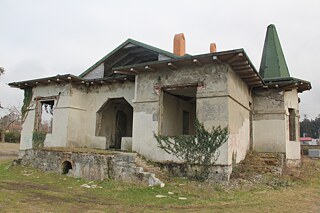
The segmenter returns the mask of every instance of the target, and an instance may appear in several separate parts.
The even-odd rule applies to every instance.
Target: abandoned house
[[[283,153],[287,164],[294,166],[300,162],[299,124],[299,102],[298,93],[311,89],[310,82],[292,77],[289,72],[276,30],[275,25],[270,25],[267,30],[259,72],[254,67],[244,49],[217,51],[214,43],[210,45],[210,52],[199,55],[186,55],[186,42],[183,34],[174,35],[173,53],[171,53],[131,39],[127,40],[88,69],[78,76],[69,74],[12,83],[8,85],[25,90],[25,113],[20,148],[21,156],[36,146],[35,139],[43,134],[43,147],[82,147],[133,151],[154,162],[179,162],[176,157],[159,148],[153,133],[169,135],[194,134],[194,125],[196,117],[208,130],[213,126],[228,126],[230,132],[228,142],[220,146],[220,155],[215,164],[216,174],[224,174],[223,179],[228,179],[232,171],[232,165],[243,160],[249,151]],[[77,162],[71,162],[70,168],[77,165]]]

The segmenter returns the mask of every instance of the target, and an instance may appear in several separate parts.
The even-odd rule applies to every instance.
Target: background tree
[[[308,115],[304,115],[304,117],[303,121],[300,122],[300,136],[303,137],[304,135],[308,137],[317,138],[319,138],[320,124],[320,114],[314,119],[310,119],[306,116]]]
[[[199,174],[195,174],[195,178],[202,181],[207,180],[209,175],[211,166],[213,165],[218,158],[220,153],[218,150],[219,147],[228,140],[229,133],[228,128],[215,127],[214,126],[210,132],[206,130],[203,124],[196,119],[195,125],[196,135],[182,135],[174,136],[156,135],[154,132],[154,137],[156,138],[159,147],[168,153],[174,155],[188,164],[186,165],[195,165],[199,166],[200,170]]]
[[[19,110],[15,107],[13,105],[13,107],[5,109],[2,109],[7,111],[7,113],[5,115],[0,118],[0,126],[1,142],[5,142],[5,134],[6,132],[13,123],[19,123],[21,119],[21,114]]]
[[[5,70],[3,67],[0,67],[0,76],[4,74]],[[0,109],[4,108],[1,106],[1,101],[0,103]]]

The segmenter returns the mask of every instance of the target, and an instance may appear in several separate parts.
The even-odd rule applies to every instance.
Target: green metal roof
[[[135,40],[129,38],[124,42],[108,54],[94,64],[85,71],[79,75],[79,77],[83,77],[89,73],[91,71],[97,67],[111,56],[121,49],[125,47],[130,44],[131,44],[145,48],[148,50],[164,55],[170,58],[179,58],[181,57],[169,52],[152,46]]]
[[[260,66],[259,73],[263,79],[267,79],[286,78],[290,77],[289,71],[287,66],[283,52],[281,46],[276,29],[276,27],[272,24],[268,26],[264,45],[262,57]]]

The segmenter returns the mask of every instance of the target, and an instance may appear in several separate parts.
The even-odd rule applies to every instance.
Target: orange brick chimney
[[[182,56],[186,54],[185,45],[185,38],[183,33],[179,33],[181,34],[176,34],[174,37],[173,53],[179,56]]]
[[[210,46],[210,53],[215,53],[217,51],[216,44],[215,43],[211,43]]]

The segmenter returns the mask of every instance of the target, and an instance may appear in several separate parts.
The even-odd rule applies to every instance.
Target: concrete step
[[[155,174],[155,176],[163,180],[163,179],[167,179],[168,177],[165,172],[162,171],[160,167],[157,167],[147,162],[143,159],[141,157],[137,157],[135,162],[137,166],[142,167],[144,172],[147,172]]]

